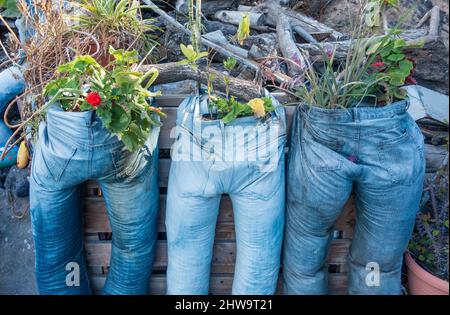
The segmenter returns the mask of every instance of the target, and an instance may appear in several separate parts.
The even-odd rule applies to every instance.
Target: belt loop
[[[93,110],[91,111],[89,111],[87,116],[85,118],[86,122],[86,126],[91,127],[95,117],[94,114],[95,116],[95,111]]]
[[[353,117],[354,122],[358,122],[360,121],[360,117],[359,112],[357,107],[354,107],[353,109],[352,107]]]

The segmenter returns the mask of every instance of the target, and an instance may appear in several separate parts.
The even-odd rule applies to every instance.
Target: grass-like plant
[[[137,50],[141,55],[146,53],[151,50],[157,43],[155,39],[155,32],[158,28],[154,24],[152,19],[144,19],[141,10],[144,6],[141,6],[139,1],[131,0],[120,0],[116,1],[106,0],[83,0],[80,5],[82,13],[72,18],[79,23],[77,28],[81,31],[90,33],[96,36],[103,49],[102,54],[107,54],[110,45],[116,48],[131,49]]]

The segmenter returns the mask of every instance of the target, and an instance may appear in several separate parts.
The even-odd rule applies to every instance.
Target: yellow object
[[[260,99],[261,98],[257,98],[249,101],[248,104],[252,109],[256,117],[260,118],[265,116],[266,114],[264,106],[264,100]]]
[[[247,14],[245,14],[239,24],[238,30],[236,35],[238,42],[239,40],[240,45],[242,45],[244,44],[244,40],[250,35],[250,16],[248,12]]]
[[[17,167],[21,169],[23,169],[27,167],[28,166],[29,156],[28,147],[27,149],[26,141],[22,141],[19,148],[17,158]]]

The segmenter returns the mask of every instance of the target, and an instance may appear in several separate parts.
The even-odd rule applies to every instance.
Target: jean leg
[[[283,260],[284,294],[326,294],[328,290],[328,271],[326,265],[326,258],[332,235],[332,228],[350,195],[352,188],[352,181],[349,175],[353,171],[351,165],[337,153],[320,144],[310,140],[301,140],[294,126],[293,144],[291,148],[288,166],[287,193],[287,210]]]
[[[276,189],[276,193],[269,199],[261,199],[260,197],[249,194],[231,194],[233,205],[236,230],[237,254],[235,272],[232,293],[236,295],[273,295],[276,291],[280,267],[282,240],[283,242],[285,201],[284,176],[280,176],[276,174],[268,174],[268,176],[276,176],[281,179],[280,183],[274,187],[267,187],[267,193]],[[280,168],[273,173],[284,172],[284,167]],[[264,190],[258,192],[264,195]]]
[[[103,290],[103,294],[147,294],[150,286],[150,280],[156,248],[157,230],[157,221],[159,206],[159,191],[157,173],[157,168],[154,164],[151,168],[147,167],[144,172],[135,178],[119,182],[101,182],[101,186],[107,206],[108,214],[112,230],[112,242],[111,265],[107,280]],[[158,159],[154,155],[153,159]]]
[[[90,294],[90,292],[83,251],[83,234],[80,198],[80,188],[76,186],[60,190],[56,189],[49,190],[39,185],[32,174],[30,181],[30,207],[32,226],[35,245],[35,263],[37,283],[40,294]]]
[[[381,187],[377,185],[358,185],[356,190],[357,214],[354,236],[349,256],[350,273],[348,290],[350,294],[381,294],[385,295],[390,294],[397,295],[401,293],[401,273],[403,254],[407,247],[413,228],[422,190],[423,176],[418,176],[416,184],[409,186],[390,186]]]
[[[190,168],[191,163],[179,162],[173,162],[170,173],[169,187],[167,199],[166,228],[167,232],[168,248],[167,294],[172,295],[205,295],[209,293],[209,283],[215,231],[220,203],[221,194],[204,196],[199,193],[193,194],[191,184],[208,181],[201,176],[206,174],[198,173],[199,179],[185,178],[186,173],[179,168]],[[179,181],[183,181],[185,185],[180,185]],[[192,192],[187,193],[183,187]]]

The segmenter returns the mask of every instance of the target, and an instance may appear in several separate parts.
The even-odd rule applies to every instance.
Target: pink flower
[[[324,47],[324,50],[329,60],[330,59],[332,58],[334,53],[333,48],[332,46],[328,45]]]

